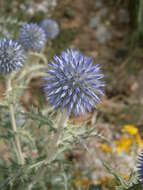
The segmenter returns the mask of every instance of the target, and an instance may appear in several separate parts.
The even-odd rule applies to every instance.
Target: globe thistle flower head
[[[25,59],[26,58],[24,53],[24,49],[22,48],[20,44],[19,44],[15,41],[11,40],[7,38],[4,38],[0,40],[0,73],[3,74],[7,74],[15,70],[19,69],[24,65]]]
[[[139,180],[143,182],[143,150],[142,153],[139,155],[138,160],[137,167],[137,171],[139,179]]]
[[[21,27],[19,34],[19,41],[23,46],[25,49],[29,49],[33,51],[40,51],[44,46],[46,42],[46,35],[43,29],[40,27],[35,23],[29,23],[31,24],[26,24]]]
[[[97,103],[100,102],[100,97],[104,94],[102,88],[104,86],[104,82],[101,80],[104,76],[101,71],[99,64],[93,64],[93,61],[91,57],[86,57],[80,52],[72,49],[68,49],[68,50],[63,52],[59,57],[55,55],[53,62],[50,64],[46,74],[48,74],[44,78],[44,90],[46,95],[46,99],[50,102],[51,105],[58,108],[58,106],[61,110],[66,109],[68,116],[72,111],[76,115],[84,114],[88,111],[91,112],[95,108]]]
[[[55,20],[51,19],[43,19],[45,20],[41,21],[40,26],[42,27],[46,34],[48,40],[49,39],[55,39],[59,33],[59,26],[57,22]]]

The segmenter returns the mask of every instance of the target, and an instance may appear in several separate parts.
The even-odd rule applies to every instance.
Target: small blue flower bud
[[[59,27],[58,23],[54,20],[52,19],[43,19],[45,20],[41,21],[40,25],[43,29],[45,31],[47,38],[48,39],[55,39],[59,33],[60,30]]]

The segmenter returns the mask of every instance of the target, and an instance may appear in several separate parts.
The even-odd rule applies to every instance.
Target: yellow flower
[[[116,151],[119,153],[124,152],[128,152],[130,148],[133,143],[133,139],[126,136],[124,136],[119,139],[120,140],[115,141],[115,143],[117,146]]]
[[[104,176],[104,178],[99,178],[97,182],[98,184],[103,185],[101,186],[109,189],[111,190],[114,189],[114,188],[116,184],[115,183],[115,179],[113,177],[109,176]]]
[[[125,173],[121,173],[121,176],[126,180],[130,179],[129,178],[129,175]]]
[[[101,145],[100,143],[100,146],[103,151],[107,153],[111,153],[112,151],[112,149],[106,144],[102,143]]]
[[[124,132],[126,132],[131,135],[135,135],[138,134],[138,128],[136,126],[129,124],[130,125],[125,125],[123,129],[121,130]]]
[[[76,188],[82,188],[82,190],[85,190],[89,188],[89,187],[92,183],[92,182],[88,177],[83,175],[81,171],[78,170],[74,172],[74,177],[73,184],[75,187]]]
[[[76,188],[81,187],[84,189],[87,189],[92,183],[90,179],[86,177],[80,177],[82,178],[77,178],[73,180],[73,183]]]

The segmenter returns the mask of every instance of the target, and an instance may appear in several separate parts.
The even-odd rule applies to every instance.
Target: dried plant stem
[[[47,158],[42,165],[40,169],[30,185],[28,186],[27,190],[32,190],[33,186],[40,180],[40,177],[42,177],[46,171],[46,166],[50,163],[56,158],[58,147],[58,143],[59,139],[63,132],[63,130],[67,123],[68,119],[68,117],[65,111],[64,111],[60,113],[59,113],[56,124],[56,128],[57,130],[54,136],[52,137],[51,141]]]
[[[19,164],[23,165],[24,163],[24,158],[22,153],[21,146],[19,138],[17,131],[16,121],[15,118],[14,109],[13,102],[10,101],[9,104],[9,112],[11,121],[12,129],[14,134],[14,138],[16,146],[16,148],[17,156]],[[11,83],[11,79],[9,77],[7,84],[7,92],[9,93],[12,89]]]

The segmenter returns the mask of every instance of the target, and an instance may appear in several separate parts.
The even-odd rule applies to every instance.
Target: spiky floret
[[[24,48],[29,49],[35,51],[40,51],[44,46],[46,42],[46,35],[43,29],[40,27],[35,23],[28,23],[30,24],[26,24],[21,27],[19,34],[19,41],[23,46]]]
[[[0,73],[3,74],[7,74],[15,70],[19,69],[24,65],[25,59],[26,58],[24,53],[24,49],[22,48],[20,44],[17,43],[17,42],[7,38],[4,38],[0,40]]]
[[[55,20],[51,19],[45,19],[41,21],[40,25],[43,29],[45,32],[48,39],[52,39],[56,38],[59,33],[59,25]]]
[[[83,114],[87,111],[91,112],[93,108],[95,108],[97,103],[100,102],[100,97],[104,94],[102,88],[105,84],[101,80],[104,76],[101,71],[99,64],[93,64],[93,60],[90,56],[89,58],[85,56],[80,52],[72,49],[67,50],[62,52],[60,56],[55,56],[53,62],[49,66],[46,74],[48,75],[44,77],[44,90],[46,95],[46,99],[50,102],[51,106],[58,107],[62,110],[64,107],[69,115],[72,111],[76,115]]]
[[[143,182],[143,149],[142,152],[138,157],[137,167],[137,171],[139,179],[139,180]]]

